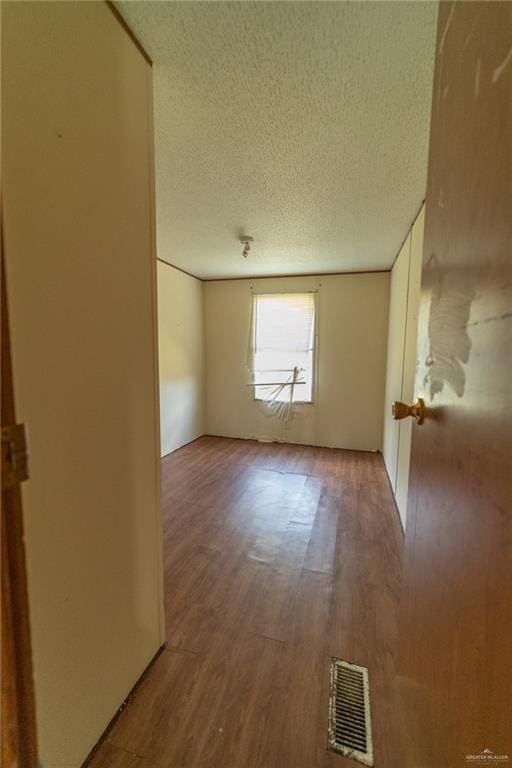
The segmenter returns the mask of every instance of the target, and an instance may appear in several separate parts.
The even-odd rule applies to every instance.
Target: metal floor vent
[[[371,728],[368,671],[365,667],[358,666],[339,659],[333,658],[331,662],[331,686],[329,710],[329,721],[328,748],[360,762],[367,766],[373,767],[373,750]]]

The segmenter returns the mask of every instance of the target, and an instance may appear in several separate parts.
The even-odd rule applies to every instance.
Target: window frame
[[[313,317],[312,337],[313,341],[311,371],[311,400],[296,400],[292,402],[292,406],[315,406],[317,374],[318,327],[318,290],[294,290],[296,291],[255,292],[251,294],[251,312],[253,319],[252,326],[252,337],[251,341],[253,351],[256,350],[256,334],[257,330],[256,307],[256,301],[259,296],[285,296],[309,294],[313,295],[314,312]],[[265,399],[257,396],[257,389],[259,385],[253,385],[253,402],[266,403]]]

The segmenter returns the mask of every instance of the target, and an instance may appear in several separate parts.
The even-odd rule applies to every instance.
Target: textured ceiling
[[[389,269],[425,194],[437,5],[430,2],[117,2],[119,9],[154,61],[158,257],[203,278],[232,276]],[[237,237],[241,231],[255,238],[249,257],[243,260]]]

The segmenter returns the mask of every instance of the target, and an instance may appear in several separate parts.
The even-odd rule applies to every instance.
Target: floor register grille
[[[368,679],[368,670],[364,667],[358,666],[339,659],[333,658],[331,662],[331,681],[329,711],[329,721],[328,748],[345,756],[353,759],[367,766],[373,767],[373,749],[371,729],[369,686]]]

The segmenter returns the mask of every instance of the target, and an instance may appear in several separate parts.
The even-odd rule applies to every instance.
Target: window
[[[310,293],[254,295],[253,299],[253,382],[261,386],[254,386],[254,398],[262,400],[289,401],[293,388],[293,402],[311,403],[313,398],[315,319],[315,293]],[[297,367],[296,378],[300,383],[291,385]],[[287,382],[291,382],[289,386],[281,386]]]

